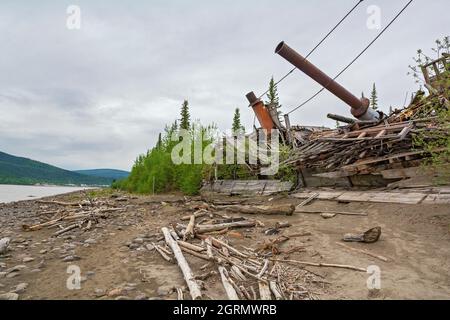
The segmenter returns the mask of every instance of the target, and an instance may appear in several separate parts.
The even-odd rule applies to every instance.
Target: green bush
[[[203,179],[208,177],[205,175],[211,171],[211,165],[202,164],[184,164],[177,165],[173,163],[171,155],[173,148],[177,145],[179,141],[171,141],[171,135],[179,131],[176,122],[172,126],[166,127],[164,135],[158,141],[157,145],[144,155],[140,155],[136,160],[128,178],[114,183],[113,188],[120,189],[141,194],[160,193],[174,191],[180,191],[191,196],[199,193]],[[202,127],[197,121],[190,129],[190,139],[202,142],[202,151],[212,142],[212,138],[215,131],[215,126]],[[193,163],[194,149],[194,144],[192,144],[191,155],[191,159]]]

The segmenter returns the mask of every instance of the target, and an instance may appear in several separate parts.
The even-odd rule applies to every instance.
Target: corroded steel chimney
[[[370,108],[369,107],[370,103],[368,99],[363,97],[359,99],[315,66],[282,41],[276,48],[275,52],[284,58],[296,67],[323,86],[325,88],[343,101],[351,107],[351,112],[353,116],[360,120],[376,120],[380,117],[379,113]]]
[[[254,92],[249,92],[246,96],[257,117],[260,124],[262,128],[268,130],[270,133],[270,130],[275,128],[275,125],[269,112],[262,101],[255,96]]]

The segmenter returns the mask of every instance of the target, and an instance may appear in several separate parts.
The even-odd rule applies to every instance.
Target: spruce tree
[[[161,149],[162,145],[162,136],[160,132],[159,134],[157,144],[157,149]]]
[[[273,75],[269,83],[269,92],[268,90],[266,105],[274,104],[277,108],[281,107],[279,104],[279,98],[277,88],[277,86],[274,80]]]
[[[233,135],[236,135],[240,133],[245,131],[245,128],[242,126],[240,116],[240,112],[239,108],[236,108],[235,111],[233,119],[232,127],[232,131]]]
[[[378,109],[378,100],[376,86],[374,82],[373,87],[371,94],[370,102],[373,109],[376,110]]]
[[[184,100],[181,110],[181,114],[180,129],[189,130],[190,128],[190,118],[188,102],[187,100]]]

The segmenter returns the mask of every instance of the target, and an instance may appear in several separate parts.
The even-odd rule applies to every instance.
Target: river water
[[[85,187],[77,187],[55,186],[35,186],[13,185],[0,185],[0,203],[4,203],[25,200],[31,200],[51,196],[68,193],[81,190],[90,189]]]

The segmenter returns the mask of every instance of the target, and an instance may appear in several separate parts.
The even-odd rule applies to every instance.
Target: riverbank
[[[450,259],[450,213],[447,205],[414,204],[416,205],[315,200],[304,208],[310,211],[326,212],[331,211],[366,213],[360,216],[339,214],[327,220],[317,214],[295,213],[291,216],[228,213],[219,208],[218,203],[231,203],[282,206],[288,204],[298,205],[304,200],[284,196],[247,198],[220,196],[204,199],[197,197],[186,198],[180,195],[136,196],[103,190],[91,193],[90,200],[81,192],[48,198],[44,201],[27,201],[0,205],[0,238],[11,238],[10,251],[0,257],[0,294],[15,293],[22,299],[177,299],[177,287],[184,292],[185,299],[190,295],[177,264],[167,262],[155,249],[154,244],[165,245],[160,228],[180,222],[181,218],[203,207],[214,214],[258,220],[257,227],[230,230],[214,235],[236,248],[257,250],[284,236],[290,236],[288,241],[279,244],[273,253],[277,259],[349,265],[364,269],[374,264],[380,268],[381,290],[374,293],[367,288],[368,273],[354,270],[320,266],[302,266],[303,274],[295,281],[308,292],[304,299],[450,299],[450,281],[448,274]],[[185,254],[187,260],[202,286],[203,295],[212,299],[225,299],[226,295],[215,265],[193,255]],[[64,228],[73,224],[68,220],[51,224],[30,232],[30,227],[48,221],[64,212],[81,215],[91,212],[92,225],[85,223],[57,236],[63,229],[57,226],[62,222]],[[361,232],[379,225],[383,232],[377,243],[367,244],[355,243],[345,244],[353,250],[342,246],[341,239],[344,234]],[[70,286],[72,272],[81,272],[81,283],[79,289]],[[281,221],[291,225],[273,234],[265,232]],[[362,252],[363,250],[387,259],[381,260]],[[71,205],[79,203],[81,208]]]

